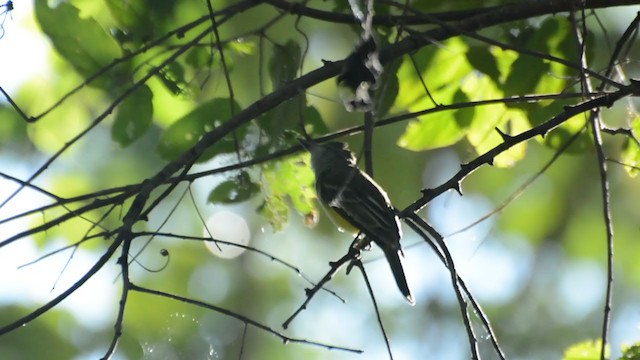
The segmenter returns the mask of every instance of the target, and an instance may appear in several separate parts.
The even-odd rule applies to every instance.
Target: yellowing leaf
[[[599,340],[590,340],[575,344],[571,346],[566,350],[564,355],[563,360],[596,360],[600,359],[600,354],[602,345],[602,341],[598,339]],[[605,358],[610,358],[610,349],[607,344],[605,351]]]

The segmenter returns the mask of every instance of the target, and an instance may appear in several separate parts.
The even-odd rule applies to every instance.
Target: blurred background
[[[358,271],[340,271],[327,286],[341,298],[321,290],[286,331],[280,325],[305,301],[306,278],[318,282],[329,269],[329,263],[345,255],[352,237],[337,230],[314,201],[306,154],[297,154],[293,161],[248,169],[247,174],[260,191],[237,201],[223,201],[211,194],[225,182],[237,180],[235,172],[208,176],[178,186],[137,230],[183,235],[136,238],[131,253],[140,253],[130,265],[131,279],[136,284],[213,304],[254,320],[288,336],[365,351],[363,355],[300,343],[284,344],[279,337],[219,313],[161,297],[135,292],[129,294],[122,338],[113,359],[389,359],[386,347],[367,288]],[[438,197],[419,213],[444,236],[458,271],[485,312],[508,359],[558,359],[574,343],[600,338],[606,286],[606,242],[598,166],[590,135],[586,135],[540,174],[559,150],[550,140],[534,139],[499,166],[483,166],[462,182],[463,197],[452,190]],[[0,42],[0,85],[28,115],[42,113],[111,58],[100,59],[83,69],[59,43],[73,44],[43,23],[48,11],[78,9],[76,21],[96,21],[123,55],[136,51],[146,42],[207,14],[206,1],[178,1],[35,1],[16,0],[10,13],[5,3]],[[52,163],[32,184],[62,198],[138,183],[158,172],[171,157],[158,146],[167,130],[207,100],[229,96],[220,57],[211,50],[212,35],[193,49],[205,49],[204,55],[193,51],[147,83],[152,94],[150,124],[137,138],[125,140],[114,131],[118,111],[90,131]],[[363,257],[395,359],[468,359],[468,341],[448,271],[426,243],[405,225],[403,241],[407,277],[417,300],[414,308],[406,304],[396,288],[387,265],[376,247]],[[303,74],[322,66],[322,60],[344,60],[358,40],[358,27],[286,16],[260,33],[243,36],[280,14],[271,5],[261,5],[234,17],[219,28],[222,39],[234,39],[225,45],[236,101],[242,109],[277,87],[277,75],[279,50],[298,45]],[[57,307],[22,328],[0,336],[0,359],[93,359],[102,357],[112,338],[121,290],[120,269],[115,258]],[[76,219],[0,248],[0,327],[38,308],[74,284],[103,254],[110,241],[98,238],[39,259],[82,239],[91,228],[88,222]],[[113,102],[117,92],[114,84],[88,84],[37,122],[28,125],[5,100],[0,100],[0,202],[9,198],[20,186],[12,177],[25,181]],[[419,143],[413,130],[421,120],[388,125],[374,131],[374,178],[387,190],[395,206],[402,209],[420,197],[420,189],[441,185],[488,145],[462,136],[446,145]],[[640,337],[640,299],[639,185],[624,166],[608,162],[615,245],[613,307],[610,338],[612,355],[619,355],[623,345],[637,342]],[[591,69],[603,69],[613,45],[640,8],[630,6],[600,10],[588,16]],[[27,187],[0,208],[0,239],[5,239],[65,213],[65,209],[38,211],[15,220],[11,217],[55,202],[55,197]],[[361,124],[363,115],[345,112],[334,79],[306,90],[306,105],[318,113],[314,136]],[[417,63],[438,100],[451,104],[455,92],[435,85],[438,58],[468,59],[467,53],[480,45],[455,39],[416,54]],[[390,107],[390,115],[432,107],[406,58],[398,68],[399,95]],[[136,80],[173,49],[193,38],[189,32],[185,38],[174,38],[131,62],[126,81]],[[518,35],[540,31],[549,19],[539,18],[487,29],[483,34],[498,38]],[[539,93],[571,91],[570,80],[548,68],[533,86]],[[635,100],[623,100],[603,113],[608,126],[626,126],[635,113]],[[429,13],[502,4],[498,1],[433,4],[418,1],[413,5]],[[191,240],[187,236],[217,238],[262,250],[300,270],[303,275],[260,253]],[[282,197],[284,208],[271,205],[278,191],[273,184],[302,188],[306,203],[297,205],[295,197]],[[484,359],[498,358],[475,313],[470,313]],[[627,143],[622,136],[605,135],[605,151],[610,159],[622,159]],[[231,152],[198,163],[190,173],[205,171],[238,162]],[[470,64],[464,77],[443,79],[458,88],[474,86],[467,77],[485,78]],[[117,207],[102,226],[114,230],[126,210]],[[331,12],[349,8],[329,2],[313,1],[306,5]],[[270,137],[264,153],[292,145],[286,137],[278,143]],[[493,89],[479,95],[498,98],[512,95],[506,87]],[[275,115],[294,118],[276,126],[293,128],[299,114],[289,115],[282,107]],[[637,53],[633,48],[624,69],[633,79]],[[357,154],[361,148],[362,136],[344,137]],[[528,115],[526,128],[540,123],[526,106],[516,109]],[[507,207],[468,229],[466,227],[509,201]],[[490,48],[498,62],[517,57]],[[63,34],[75,36],[69,24],[53,22]],[[537,115],[547,120],[566,103],[559,102],[552,110]],[[125,21],[117,9],[127,2],[130,19]],[[312,211],[319,212],[318,226],[309,226]],[[558,16],[557,27],[569,27],[565,16]],[[227,7],[231,2],[213,2],[216,11]],[[79,58],[91,51],[76,45]],[[396,28],[379,30],[391,38]],[[487,106],[486,117],[501,111]],[[566,81],[552,87],[547,79]],[[290,175],[272,169],[292,168]],[[484,100],[468,95],[463,101]]]

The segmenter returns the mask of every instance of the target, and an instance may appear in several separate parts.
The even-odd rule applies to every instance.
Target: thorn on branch
[[[629,79],[629,83],[628,87],[631,88],[631,94],[635,96],[640,96],[640,80],[633,79]],[[615,101],[615,98],[614,100],[612,94],[606,93],[604,96],[607,108],[611,107]]]
[[[423,195],[423,197],[431,199],[436,195],[436,191],[434,189],[430,188],[426,188],[421,190],[420,190]]]
[[[507,134],[502,131],[497,127],[495,127],[495,129],[501,137],[503,141],[503,142],[507,142],[511,140],[513,138],[512,136]]]
[[[290,323],[294,320],[297,315],[307,308],[307,305],[319,290],[332,279],[335,274],[341,269],[343,265],[350,261],[356,261],[360,255],[360,251],[351,246],[348,253],[335,262],[330,262],[330,269],[320,281],[311,289],[305,288],[306,299],[303,303],[282,325],[283,329],[287,329]]]
[[[461,170],[464,174],[468,174],[470,170],[470,166],[469,163],[461,163],[460,166]],[[460,180],[462,179],[458,179],[458,183]]]
[[[463,194],[461,186],[461,182],[460,180],[455,183],[454,191],[455,190],[461,196],[463,196]]]

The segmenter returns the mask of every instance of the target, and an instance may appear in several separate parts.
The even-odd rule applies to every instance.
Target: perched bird
[[[375,243],[383,251],[393,273],[397,286],[407,301],[413,305],[415,301],[407,283],[401,260],[402,252],[399,240],[402,236],[399,219],[395,213],[387,194],[372,178],[357,167],[356,158],[345,143],[335,142],[320,144],[314,141],[300,139],[301,144],[310,152],[312,165],[316,178],[315,185],[318,197],[329,212],[335,211],[334,217],[338,225],[349,230],[349,225],[357,232],[361,232]]]
[[[373,108],[373,92],[377,86],[378,81],[383,69],[378,57],[377,45],[373,36],[369,35],[358,44],[350,55],[345,59],[341,73],[337,78],[337,82],[340,90],[339,92],[345,106],[348,111],[371,111]]]

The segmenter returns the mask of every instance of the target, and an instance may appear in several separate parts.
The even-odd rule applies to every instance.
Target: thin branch
[[[362,350],[355,349],[321,343],[304,339],[294,338],[285,335],[269,327],[249,318],[229,310],[210,304],[200,301],[157,290],[141,287],[133,283],[131,283],[130,290],[149,294],[172,299],[181,302],[193,305],[214,311],[221,314],[238,320],[245,324],[255,327],[279,338],[285,343],[298,343],[322,347],[328,350],[337,350],[359,354],[363,352]]]
[[[212,24],[213,33],[215,37],[215,43],[220,56],[221,63],[229,95],[229,112],[231,116],[235,115],[235,98],[232,84],[228,67],[224,53],[222,44],[218,29],[218,25],[215,18],[211,0],[207,0],[207,6],[210,20]],[[236,132],[234,130],[232,133],[237,156],[240,161],[240,148],[239,143]]]
[[[623,50],[625,44],[629,42],[633,35],[637,33],[640,22],[640,13],[638,13],[631,23],[628,26],[624,33],[620,37],[617,42],[611,57],[609,61],[607,75],[610,76],[619,57]]]
[[[439,249],[444,258],[444,263],[449,271],[452,285],[458,301],[461,314],[467,335],[472,360],[479,360],[480,358],[478,348],[478,343],[471,323],[469,317],[468,305],[461,291],[460,292],[461,287],[458,280],[459,276],[456,271],[453,259],[447,247],[441,234],[438,233],[435,229],[414,212],[406,217],[417,226],[418,226],[428,232],[431,238],[436,242]],[[425,236],[423,237],[426,243],[431,243],[431,239]],[[422,232],[418,232],[419,236],[423,234]]]
[[[191,188],[191,185],[189,185],[188,188],[189,195],[195,212],[201,224],[207,233],[208,237],[212,239],[214,238],[210,231],[209,227],[207,225],[206,221],[203,216],[202,213],[199,208],[195,199],[195,197]],[[218,242],[214,242],[218,250],[222,252],[222,248],[219,246]]]
[[[125,311],[131,284],[129,277],[129,265],[128,261],[129,251],[132,239],[131,234],[128,234],[124,239],[120,258],[117,260],[121,268],[122,280],[122,291],[119,303],[117,317],[114,326],[114,334],[111,342],[105,354],[102,358],[102,360],[107,360],[111,358],[121,336],[123,332],[124,313]]]
[[[32,311],[28,314],[11,323],[4,326],[0,327],[0,336],[10,332],[28,324],[56,306],[81,287],[101,269],[115,252],[121,243],[121,239],[116,239],[92,267],[77,281],[70,287],[59,295],[42,306]]]
[[[270,260],[280,264],[294,271],[299,276],[310,284],[315,286],[316,285],[299,267],[295,266],[276,256],[263,250],[253,247],[241,244],[215,239],[212,237],[201,237],[159,232],[138,232],[133,234],[137,237],[143,236],[166,237],[182,240],[200,241],[213,242],[217,245],[224,245],[232,247],[235,247],[267,257]],[[330,289],[322,288],[322,289],[334,296],[343,303],[347,302],[336,293]]]
[[[0,243],[0,248],[10,244],[13,242],[31,235],[46,231],[51,228],[59,225],[66,221],[74,218],[86,212],[100,208],[104,206],[120,204],[133,194],[124,193],[113,197],[105,199],[98,199],[91,203],[65,214],[61,215],[54,219],[35,227],[30,228],[3,240]]]
[[[616,159],[609,158],[605,159],[608,161],[631,169],[638,170],[640,171],[640,167],[633,165],[628,164]]]
[[[488,219],[494,215],[499,213],[505,209],[510,204],[514,201],[531,185],[550,168],[580,135],[585,131],[586,126],[581,128],[581,130],[573,135],[570,139],[559,148],[545,165],[524,182],[494,209],[471,223],[449,234],[445,235],[445,238],[451,237],[462,232],[466,231]]]
[[[602,133],[601,131],[602,127],[599,108],[593,108],[589,114],[589,120],[590,128],[594,137],[594,143],[600,178],[603,213],[603,219],[606,229],[607,257],[607,282],[602,324],[601,337],[600,360],[607,360],[606,350],[608,341],[608,334],[611,318],[612,299],[613,291],[613,257],[614,239],[610,209],[610,197],[606,158],[603,148]],[[587,33],[584,15],[584,9],[582,9],[582,28],[580,29],[577,23],[574,12],[571,12],[570,17],[574,25],[574,34],[577,43],[581,65],[587,67],[587,61],[585,53],[584,37]],[[593,88],[590,77],[583,73],[581,75],[581,84],[584,90],[590,92]],[[600,88],[605,88],[603,83]]]
[[[370,298],[375,312],[379,327],[382,333],[388,353],[390,360],[393,360],[393,356],[390,345],[389,338],[384,327],[381,316],[376,299],[375,300],[375,295],[361,260],[355,260],[352,264],[359,269],[362,275],[369,293]]]
[[[73,246],[73,250],[59,274],[53,285],[51,290],[53,291],[57,285],[63,274],[72,260],[80,244],[84,243],[88,239],[90,238],[90,233],[103,221],[107,218],[111,212],[115,209],[116,205],[114,205],[106,211],[97,222],[90,227],[85,233],[82,239],[76,243],[78,245]],[[51,255],[51,253],[48,253],[47,256]]]
[[[457,281],[460,287],[471,302],[474,309],[474,313],[480,318],[484,328],[487,332],[498,357],[502,360],[506,359],[504,354],[497,340],[497,338],[488,318],[482,308],[468,288],[464,280],[458,275],[457,277]],[[408,224],[410,228],[423,238],[425,242],[429,245],[442,263],[447,266],[446,259],[441,250],[434,242],[429,239],[428,235],[424,232],[422,228],[409,219],[406,223]],[[436,236],[441,237],[430,225],[426,228]]]
[[[287,329],[290,323],[296,318],[298,314],[305,310],[308,304],[315,295],[324,285],[330,281],[333,277],[347,262],[357,260],[360,255],[360,251],[353,246],[349,248],[349,252],[337,261],[330,263],[330,269],[320,281],[311,289],[306,289],[306,299],[298,308],[282,325],[283,329]]]
[[[18,266],[17,269],[21,269],[25,267],[30,266],[44,259],[65,251],[71,249],[75,250],[77,248],[83,243],[93,239],[102,238],[107,239],[117,232],[117,230],[113,230],[115,231],[105,232],[88,236],[72,244],[66,245],[40,256],[33,260]]]
[[[435,107],[437,108],[441,105],[435,100],[430,92],[422,74],[414,57],[412,54],[408,54],[409,58],[416,73],[416,75],[419,79],[426,94],[429,98]]]
[[[614,240],[613,228],[611,216],[609,183],[607,173],[606,156],[603,149],[602,137],[600,129],[601,125],[600,115],[599,112],[591,117],[591,125],[595,140],[595,145],[599,169],[603,209],[603,218],[606,227],[607,259],[607,285],[603,319],[602,332],[601,360],[607,359],[606,352],[608,330],[610,322],[613,290],[613,262]]]
[[[241,360],[243,359],[244,351],[246,342],[248,325],[247,323],[244,323],[243,330],[241,338],[241,345],[240,350],[238,355],[238,359]]]
[[[571,98],[582,97],[584,94],[576,93],[567,93],[565,94],[550,94],[534,95],[516,96],[504,98],[465,102],[448,105],[444,105],[415,112],[399,115],[376,121],[374,127],[379,127],[404,121],[428,114],[436,113],[442,111],[449,111],[466,108],[471,108],[481,106],[485,106],[498,103],[523,103],[562,98]],[[185,177],[184,181],[191,181],[196,179],[231,171],[246,168],[278,159],[297,153],[305,150],[299,145],[293,145],[292,147],[274,152],[264,156],[246,160],[240,163],[225,166],[218,168],[190,174]],[[343,129],[314,139],[315,141],[322,142],[334,140],[347,136],[361,133],[364,129],[363,125]],[[593,95],[607,95],[615,93],[594,93]],[[175,178],[170,178],[166,182],[174,182]]]
[[[155,233],[158,233],[168,222],[171,217],[177,209],[178,206],[182,201],[186,195],[189,191],[189,186],[187,186],[177,200],[168,213],[161,222],[156,229]],[[179,181],[175,181],[177,182],[172,183],[173,186],[167,189],[159,196],[155,199],[154,203],[149,206],[142,215],[143,218],[146,218],[151,210],[154,209],[157,204],[159,199],[163,199],[169,194],[169,190],[173,190],[179,183]],[[131,258],[129,264],[136,260],[149,245],[156,236],[152,235],[147,240],[136,252]]]
[[[30,117],[26,115],[23,111],[14,101],[6,91],[0,86],[0,92],[4,95],[5,99],[9,102],[16,112],[24,119],[28,122],[32,122],[35,121],[33,117]]]

